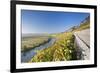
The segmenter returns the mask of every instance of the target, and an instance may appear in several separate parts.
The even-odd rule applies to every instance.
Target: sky
[[[89,17],[89,13],[84,13],[80,12],[82,13],[76,12],[63,12],[49,11],[43,11],[29,10],[21,10],[21,18],[22,30],[22,34],[37,33],[58,33],[63,32],[67,30],[73,26],[79,25],[81,21],[83,21],[88,15]]]

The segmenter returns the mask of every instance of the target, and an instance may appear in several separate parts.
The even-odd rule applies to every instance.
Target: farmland
[[[34,36],[36,37],[32,36],[27,36],[29,37],[22,37],[22,42],[21,51],[27,51],[31,49],[41,45],[44,44],[49,41],[50,37],[46,36]]]

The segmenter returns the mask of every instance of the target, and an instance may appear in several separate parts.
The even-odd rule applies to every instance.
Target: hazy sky
[[[21,10],[21,19],[22,29],[22,33],[26,34],[27,33],[57,33],[65,31],[71,27],[77,25],[88,16],[89,16],[89,13],[83,13],[69,12],[58,12],[46,11],[42,11],[28,10]]]

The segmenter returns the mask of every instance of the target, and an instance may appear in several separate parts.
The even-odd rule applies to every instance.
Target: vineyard
[[[56,39],[56,41],[53,46],[49,47],[50,48],[45,48],[45,49],[40,51],[32,58],[30,62],[40,62],[55,61],[60,61],[75,60],[76,58],[74,51],[75,53],[74,49],[75,51],[74,44],[74,35],[70,32],[65,33],[67,32],[63,33],[62,33],[55,35],[54,39],[55,37]]]
[[[50,38],[46,36],[39,36],[37,37],[23,37],[22,40],[22,44],[21,51],[27,51],[41,45],[47,43],[48,42]]]

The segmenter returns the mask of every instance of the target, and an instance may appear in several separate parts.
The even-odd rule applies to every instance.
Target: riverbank
[[[40,46],[34,48],[25,52],[21,52],[21,62],[29,62],[33,56],[34,56],[38,53],[35,51],[39,51],[49,47],[53,45],[56,39],[54,38],[50,38],[48,42],[40,45]]]
[[[31,35],[29,36],[23,36],[22,39],[21,45],[22,43],[21,48],[21,52],[26,52],[36,47],[40,47],[38,46],[45,44],[50,41],[51,37],[50,36],[38,35]]]

